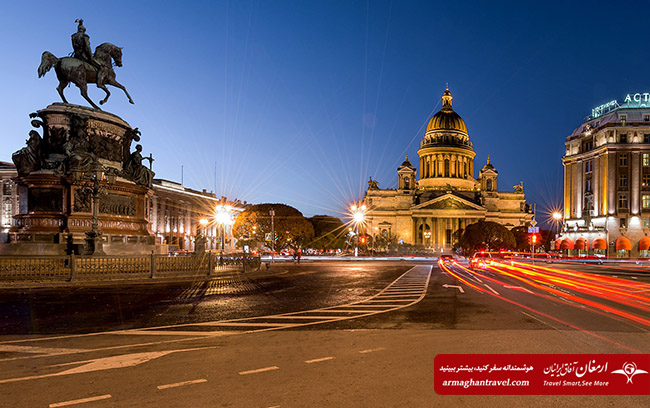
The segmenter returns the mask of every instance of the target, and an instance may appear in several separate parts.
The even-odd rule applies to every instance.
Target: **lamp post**
[[[115,184],[116,176],[113,172],[109,172],[99,162],[95,162],[90,173],[79,170],[73,170],[73,177],[76,184],[80,185],[78,190],[84,194],[90,193],[92,198],[92,216],[91,231],[85,233],[86,237],[85,239],[86,243],[85,254],[93,256],[100,255],[104,255],[102,233],[99,229],[98,216],[98,211],[100,203],[100,195],[106,194],[106,187]]]
[[[221,230],[221,254],[223,254],[224,250],[225,229],[226,225],[232,224],[231,206],[227,205],[220,204],[222,205],[217,206],[215,217],[217,222],[220,226]]]
[[[358,236],[359,224],[363,223],[365,218],[365,214],[367,207],[363,204],[359,205],[353,204],[350,209],[351,209],[352,218],[355,225],[354,232],[355,230],[355,257],[358,256]]]
[[[275,241],[274,220],[275,212],[273,208],[269,211],[269,215],[271,216],[271,230],[272,228],[271,237],[271,245],[272,249],[271,258],[271,263],[275,262],[274,261]]]

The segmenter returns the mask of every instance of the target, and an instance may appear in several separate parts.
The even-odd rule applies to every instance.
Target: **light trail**
[[[566,326],[604,341],[634,352],[641,352],[641,351],[624,345],[620,343],[602,336],[541,311],[494,293],[470,282],[466,279],[451,270],[448,266],[439,261],[440,268],[463,283],[480,292],[485,293],[522,308],[552,320]],[[505,275],[509,275],[528,284],[532,284],[532,286],[548,292],[548,288],[536,283],[506,272]],[[453,261],[452,265],[456,266],[473,275],[475,272],[470,269],[464,267]],[[506,284],[483,274],[478,274],[482,277],[499,284],[505,286]],[[535,293],[533,294],[544,298],[548,298],[547,296]],[[650,325],[650,321],[646,320],[645,325]],[[564,293],[560,291],[556,291],[563,295]],[[494,268],[497,272],[501,271]],[[500,264],[498,266],[505,266]],[[555,300],[551,298],[550,300]]]

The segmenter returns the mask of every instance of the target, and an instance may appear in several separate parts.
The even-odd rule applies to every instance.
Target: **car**
[[[475,269],[484,269],[493,262],[493,256],[488,252],[477,252],[470,260],[470,268]]]
[[[454,257],[452,255],[448,255],[440,255],[438,258],[438,263],[441,264],[450,263],[454,261]]]

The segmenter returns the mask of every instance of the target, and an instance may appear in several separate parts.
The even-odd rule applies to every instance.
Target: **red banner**
[[[650,354],[438,354],[434,360],[434,388],[436,393],[443,395],[650,395]]]

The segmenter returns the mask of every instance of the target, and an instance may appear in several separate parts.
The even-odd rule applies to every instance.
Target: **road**
[[[619,270],[613,267],[553,265],[497,264],[473,271],[462,263],[435,264],[398,262],[347,262],[274,266],[270,274],[253,279],[233,278],[206,282],[61,288],[1,292],[3,321],[0,342],[0,406],[15,407],[98,406],[137,407],[234,406],[257,407],[350,406],[502,406],[506,403],[530,406],[647,406],[647,396],[439,396],[433,390],[433,358],[440,353],[650,353],[650,280],[644,270]]]

